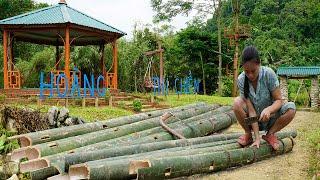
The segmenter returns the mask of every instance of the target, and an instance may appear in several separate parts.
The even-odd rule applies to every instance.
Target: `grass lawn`
[[[166,97],[161,97],[162,102],[159,102],[168,105],[171,107],[174,107],[181,106],[197,102],[206,102],[210,104],[211,104],[232,105],[234,97],[221,97],[217,96],[199,95],[179,95],[181,96],[175,95],[170,95]]]
[[[70,116],[80,117],[84,119],[85,121],[89,122],[97,120],[104,120],[134,114],[132,111],[129,111],[121,108],[105,106],[106,107],[98,107],[100,108],[92,107],[85,107],[85,108],[77,106],[68,106],[68,108],[70,112]],[[48,109],[53,106],[45,105],[43,105],[40,107],[34,104],[30,105],[15,105],[18,107],[28,107],[34,109],[38,109],[42,112],[48,112]],[[63,107],[58,107],[61,108]]]

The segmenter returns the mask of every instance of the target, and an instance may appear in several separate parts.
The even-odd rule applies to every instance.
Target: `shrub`
[[[224,76],[222,79],[223,86],[222,87],[222,96],[225,97],[230,97],[232,95],[233,81],[233,77],[231,76]]]
[[[5,94],[0,94],[0,103],[4,103],[5,102],[6,96]]]
[[[310,80],[304,80],[304,86],[303,84],[298,95],[297,97],[297,92],[300,86],[300,81],[296,80],[289,80],[288,83],[288,97],[290,101],[294,101],[295,97],[296,98],[296,102],[295,100],[296,105],[301,106],[308,106],[310,101],[310,98],[308,93],[306,89],[310,89]]]
[[[10,142],[7,138],[15,134],[12,132],[10,132],[5,129],[1,126],[0,129],[0,154],[6,154],[10,152],[14,149],[20,148],[19,147],[19,145],[17,140],[11,141]]]
[[[122,101],[119,101],[118,106],[119,107],[123,109],[125,109],[126,106],[124,101],[120,100]]]
[[[107,103],[112,95],[109,89],[107,89],[106,92],[105,96],[105,100]]]
[[[133,110],[137,112],[140,112],[142,108],[142,104],[140,100],[135,99],[133,102]]]

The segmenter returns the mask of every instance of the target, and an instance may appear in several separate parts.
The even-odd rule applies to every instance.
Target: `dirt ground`
[[[320,126],[320,113],[302,111],[298,111],[294,119],[285,129],[295,129],[298,131],[298,135],[295,139],[295,145],[292,152],[287,154],[275,157],[245,166],[239,167],[229,170],[218,172],[213,174],[203,175],[196,175],[186,179],[216,179],[237,180],[248,179],[257,180],[272,179],[276,180],[280,179],[301,180],[309,179],[307,170],[308,166],[309,154],[308,149],[307,138],[306,134],[311,131]],[[241,132],[240,126],[236,124],[228,129],[229,132]]]

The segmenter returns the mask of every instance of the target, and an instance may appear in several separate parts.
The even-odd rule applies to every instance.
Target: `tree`
[[[188,15],[192,10],[196,10],[198,13],[198,18],[203,19],[208,15],[206,14],[212,14],[214,17],[214,13],[216,13],[218,18],[217,17],[218,37],[218,47],[219,66],[218,70],[219,72],[218,91],[221,96],[222,92],[222,67],[221,44],[221,24],[220,22],[221,16],[220,10],[221,12],[221,0],[214,0],[210,1],[196,0],[192,1],[186,0],[170,0],[166,2],[164,2],[161,0],[151,0],[151,3],[153,8],[157,13],[155,17],[154,18],[155,22],[164,21],[164,20],[168,20],[170,21],[171,19],[179,14]]]

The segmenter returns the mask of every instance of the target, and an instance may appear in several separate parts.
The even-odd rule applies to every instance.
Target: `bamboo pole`
[[[18,135],[8,138],[12,140],[18,139],[21,147],[25,147],[33,145],[52,141],[69,137],[75,136],[92,132],[105,129],[111,128],[137,122],[151,118],[162,116],[161,115],[166,112],[181,112],[185,110],[193,108],[199,108],[208,105],[204,103],[197,103],[185,106],[174,108],[162,110],[152,111],[154,112],[143,113],[122,117],[101,121],[72,126],[70,126],[42,131],[38,132],[34,132],[26,134]]]
[[[131,163],[131,169],[132,174],[137,174],[137,179],[149,179],[147,178],[157,179],[159,178],[164,179],[190,175],[194,174],[203,173],[208,173],[246,164],[255,162],[274,156],[286,153],[291,151],[294,144],[292,139],[287,138],[280,141],[280,149],[277,151],[273,151],[272,147],[266,144],[262,145],[258,149],[254,147],[239,149],[221,152],[207,153],[200,154],[188,156],[165,157],[163,158],[152,158],[139,161],[140,162],[145,162],[149,165],[146,167],[133,166],[138,162],[136,160]]]
[[[20,150],[14,150],[11,155],[12,160],[19,160],[25,157],[29,159],[36,159],[41,157],[59,153],[81,147],[115,138],[133,133],[147,129],[159,126],[159,117],[149,119],[121,126],[89,133],[72,137],[67,138],[49,142],[48,143],[38,144],[31,147],[27,147],[26,149]],[[207,112],[216,107],[217,106],[207,106],[209,107],[203,106],[205,107],[190,109],[176,113],[175,116],[180,119],[183,119]]]
[[[89,160],[96,160],[101,158],[97,157],[102,153],[104,157],[110,156],[111,157],[116,156],[127,155],[146,152],[159,150],[169,148],[181,147],[192,146],[196,146],[196,145],[229,140],[236,139],[242,134],[238,133],[234,133],[230,134],[216,135],[211,136],[194,138],[190,139],[165,141],[161,142],[130,145],[121,145],[115,146],[113,145],[99,151],[98,149],[83,149],[79,148],[80,150],[75,149],[75,152],[71,154],[63,153],[53,155],[38,159],[28,161],[20,163],[20,170],[22,173],[29,172],[34,172],[34,174],[41,173],[38,170],[44,169],[43,176],[46,174],[46,178],[58,174],[58,172],[63,173],[65,172],[65,160],[70,159],[71,163],[75,159],[80,163],[86,159]],[[45,168],[51,167],[50,171]],[[89,152],[93,152],[92,156]],[[51,174],[54,172],[56,174]],[[88,154],[85,153],[88,152]]]
[[[106,159],[97,161],[92,161],[82,164],[70,166],[69,172],[70,178],[101,179],[123,179],[134,178],[136,175],[139,179],[143,178],[152,179],[160,179],[171,178],[189,175],[196,173],[210,172],[231,167],[254,162],[258,160],[291,151],[293,146],[293,141],[288,138],[286,139],[280,140],[281,147],[277,152],[273,153],[272,148],[264,143],[257,149],[252,147],[232,150],[226,150],[229,148],[233,149],[236,146],[240,146],[237,144],[219,146],[185,151],[180,154],[176,152],[171,152],[155,154],[148,156],[135,157],[126,159],[110,160]]]
[[[21,163],[21,167],[22,171],[27,172],[36,169],[47,167],[53,164],[61,171],[61,166],[63,166],[62,162],[63,162],[65,157],[71,155],[71,156],[79,152],[90,152],[102,149],[111,148],[116,145],[120,145],[137,144],[137,140],[141,137],[144,137],[155,133],[162,132],[166,132],[162,128],[158,127],[143,131],[141,133],[139,132],[122,137],[109,140],[98,143],[91,145],[78,148],[71,150],[72,154],[68,154],[68,152],[58,154],[49,156],[33,161],[29,161]],[[195,121],[200,118],[208,118],[214,115],[225,111],[230,110],[231,107],[220,107],[208,113],[206,113],[184,120],[184,123],[187,123]],[[173,123],[169,125],[172,127],[179,127],[181,123],[178,119],[172,119]],[[151,149],[149,146],[155,147],[156,146],[148,144],[147,149]],[[115,150],[116,151],[120,150],[120,147]],[[138,151],[133,149],[135,153]],[[152,143],[152,138],[151,141]]]

